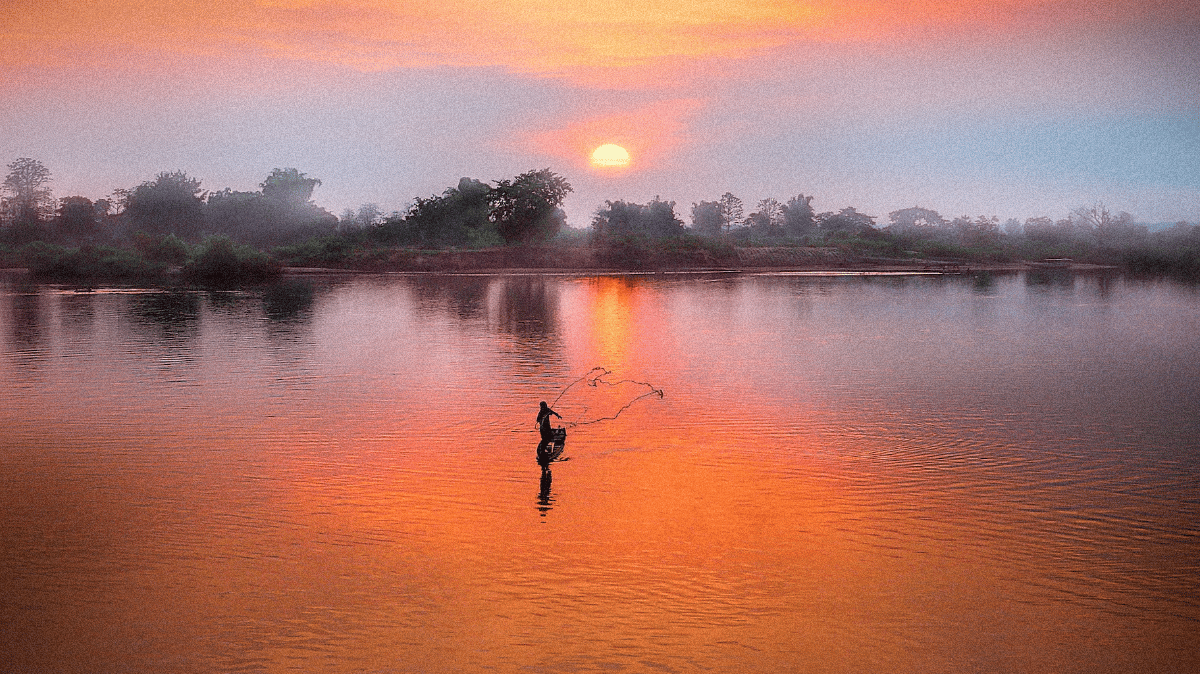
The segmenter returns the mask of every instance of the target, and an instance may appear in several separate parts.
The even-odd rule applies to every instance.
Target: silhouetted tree
[[[97,233],[99,212],[91,200],[81,196],[71,196],[60,199],[56,222],[56,228],[63,237],[73,240],[88,240],[94,237]]]
[[[205,200],[206,228],[208,232],[225,234],[243,241],[254,241],[259,243],[276,238],[272,235],[285,228],[291,209],[278,199],[269,199],[259,192],[236,191],[228,188],[208,194]]]
[[[1147,227],[1134,224],[1132,215],[1124,211],[1114,215],[1102,203],[1094,205],[1075,209],[1070,216],[1077,232],[1084,231],[1090,233],[1101,248],[1126,247],[1144,242],[1148,236]]]
[[[800,194],[790,199],[782,208],[783,214],[783,227],[786,233],[792,236],[802,236],[811,232],[815,227],[816,223],[814,210],[811,205],[812,196],[807,196]]]
[[[755,233],[771,236],[779,236],[783,234],[783,206],[774,198],[761,199],[758,205],[758,210],[746,217],[746,222]]]
[[[50,187],[51,177],[50,171],[39,161],[31,158],[21,157],[8,164],[9,173],[3,183],[3,192],[8,196],[3,200],[0,214],[8,224],[23,228],[37,228],[40,223],[53,215],[54,203]]]
[[[483,247],[500,243],[501,239],[497,231],[497,224],[491,220],[494,189],[479,180],[463,177],[456,188],[448,188],[439,196],[415,199],[407,214],[400,218],[389,218],[385,227],[398,228],[400,242],[428,246],[462,246]]]
[[[518,175],[514,180],[499,180],[489,194],[492,209],[491,218],[506,244],[545,241],[555,236],[565,223],[565,214],[560,207],[565,196],[573,190],[567,181],[547,168]]]
[[[701,234],[712,236],[718,236],[725,227],[725,217],[720,203],[713,201],[703,201],[697,204],[693,204],[691,211],[692,223],[692,228]]]
[[[381,224],[384,214],[379,205],[375,203],[367,203],[359,206],[357,210],[349,208],[345,209],[339,219],[339,228],[351,228],[360,229]]]
[[[888,216],[890,222],[888,229],[896,233],[925,232],[932,230],[945,228],[949,223],[937,211],[916,206],[891,212]]]
[[[155,180],[145,182],[125,194],[124,215],[134,230],[156,235],[174,233],[186,238],[198,237],[204,224],[203,192],[200,180],[190,177],[182,170],[159,173]]]
[[[870,216],[860,213],[853,207],[846,207],[837,213],[827,212],[817,216],[818,228],[825,233],[841,235],[858,235],[874,228],[874,216]]]
[[[1052,239],[1058,238],[1058,233],[1053,219],[1045,216],[1027,218],[1023,225],[1023,232],[1026,237],[1033,240],[1046,242]]]
[[[622,201],[606,201],[605,207],[598,210],[592,222],[592,228],[595,235],[600,239],[627,236],[658,238],[683,235],[684,231],[683,223],[674,212],[675,202],[669,202],[658,197],[646,204],[639,204]]]
[[[725,192],[718,201],[724,221],[724,228],[727,230],[741,226],[744,222],[744,209],[742,200],[729,192]]]
[[[285,244],[331,232],[336,228],[338,220],[334,215],[312,203],[310,199],[314,188],[321,184],[320,180],[309,177],[293,168],[283,169],[276,168],[261,184],[262,192],[245,192],[226,189],[208,194],[205,201],[206,231],[227,235],[241,242],[261,246]]]
[[[985,216],[981,215],[974,218],[965,215],[954,218],[950,223],[950,227],[963,245],[973,246],[994,243],[1000,234],[999,218],[995,216]]]
[[[322,183],[319,179],[309,177],[295,168],[275,168],[260,186],[263,197],[277,199],[289,205],[298,206],[309,202],[316,187]]]

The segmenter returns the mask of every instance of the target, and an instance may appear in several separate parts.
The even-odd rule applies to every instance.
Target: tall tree
[[[935,210],[914,206],[889,213],[888,217],[890,222],[889,229],[895,232],[924,231],[944,228],[948,224],[945,218]]]
[[[384,214],[378,203],[366,203],[360,205],[358,209],[346,208],[339,219],[338,227],[360,229],[380,224],[383,219]]]
[[[778,236],[783,234],[783,207],[777,199],[772,197],[760,200],[756,211],[747,217],[746,221],[753,229],[770,236]]]
[[[227,235],[241,242],[250,242],[260,245],[272,240],[278,232],[284,229],[292,209],[277,199],[268,199],[259,192],[236,191],[228,188],[207,194],[205,201],[205,231]]]
[[[492,193],[492,188],[479,180],[463,177],[456,188],[448,188],[439,196],[424,198],[418,197],[402,220],[392,218],[388,220],[390,226],[398,226],[400,240],[406,243],[433,246],[463,246],[482,247],[499,244],[500,238],[496,232],[496,224],[490,220]]]
[[[786,233],[793,236],[800,236],[810,233],[815,227],[816,223],[814,210],[811,204],[813,197],[800,194],[791,198],[783,208],[783,225]]]
[[[818,226],[821,230],[832,234],[855,235],[866,232],[874,228],[874,217],[860,213],[853,207],[847,207],[836,213],[827,212],[817,216]]]
[[[98,218],[100,214],[91,200],[81,196],[71,196],[60,199],[56,221],[56,225],[59,232],[64,237],[77,240],[90,238],[96,234]]]
[[[321,180],[309,177],[295,168],[275,168],[260,186],[263,196],[279,200],[287,204],[295,206],[305,205],[309,202],[316,187],[321,184]]]
[[[728,191],[720,197],[719,202],[724,220],[724,227],[726,230],[741,226],[744,221],[744,209],[742,200]]]
[[[124,215],[135,230],[157,235],[172,233],[185,237],[198,236],[204,224],[203,193],[200,180],[190,177],[182,170],[159,173],[154,181],[147,181],[125,194]]]
[[[602,238],[621,236],[634,236],[660,238],[684,234],[683,223],[674,212],[675,202],[665,201],[657,197],[647,204],[639,204],[620,201],[606,201],[605,207],[597,211],[591,226],[596,236]]]
[[[1026,219],[1023,225],[1023,231],[1024,235],[1034,240],[1051,241],[1059,238],[1059,233],[1056,231],[1054,219],[1044,216],[1030,217]]]
[[[273,174],[262,184],[275,186],[266,190],[275,196],[268,196],[262,192],[245,192],[226,189],[208,194],[205,203],[205,223],[207,232],[226,234],[241,243],[262,247],[291,243],[331,232],[336,228],[338,220],[333,214],[317,206],[307,199],[318,180],[300,177],[288,187],[285,180],[277,180],[282,172]]]
[[[1114,214],[1103,204],[1078,208],[1071,212],[1070,218],[1075,224],[1077,230],[1091,234],[1100,246],[1107,247],[1122,243],[1130,243],[1147,235],[1145,228],[1135,226],[1132,215],[1126,212]]]
[[[499,180],[489,194],[492,209],[491,218],[496,225],[498,232],[508,244],[546,241],[554,237],[565,223],[565,214],[560,207],[563,200],[573,189],[567,181],[547,168],[521,174],[512,180]]]
[[[3,183],[3,191],[10,196],[4,200],[4,218],[14,224],[27,225],[35,225],[53,214],[54,202],[49,184],[51,180],[51,173],[40,161],[26,157],[21,157],[8,164],[9,173]]]
[[[693,229],[702,234],[713,236],[719,235],[725,227],[725,217],[720,203],[715,201],[703,201],[697,204],[693,204],[691,211]]]

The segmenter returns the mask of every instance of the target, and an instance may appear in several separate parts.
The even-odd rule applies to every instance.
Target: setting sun
[[[594,166],[601,167],[623,167],[628,165],[630,161],[630,155],[623,147],[613,144],[605,144],[596,148],[591,155],[591,161]]]

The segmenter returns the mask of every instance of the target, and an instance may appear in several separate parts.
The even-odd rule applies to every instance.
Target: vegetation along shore
[[[1100,204],[1079,207],[1062,219],[1039,217],[1001,222],[996,216],[947,217],[920,205],[890,212],[883,219],[847,207],[835,212],[814,212],[811,196],[800,194],[783,201],[770,198],[759,201],[752,212],[732,193],[691,205],[686,224],[673,201],[657,198],[645,204],[611,200],[598,207],[587,230],[568,227],[561,203],[572,188],[565,179],[547,168],[488,183],[467,177],[438,195],[415,198],[407,211],[385,214],[372,203],[334,215],[311,201],[321,181],[292,168],[274,169],[253,192],[203,190],[201,182],[182,171],[162,172],[154,179],[94,201],[84,196],[53,197],[50,171],[37,160],[22,157],[12,162],[0,193],[0,270],[61,282],[184,283],[211,286],[265,283],[283,274],[333,270],[380,272],[458,272],[512,270],[629,271],[670,270],[865,270],[950,272],[1048,267],[1107,268],[1200,281],[1200,224],[1182,222],[1152,228]]]

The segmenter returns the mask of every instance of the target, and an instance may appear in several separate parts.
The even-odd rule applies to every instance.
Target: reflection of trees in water
[[[1061,269],[1047,268],[1045,269],[1034,269],[1026,272],[1025,281],[1026,286],[1050,289],[1058,289],[1069,290],[1074,288],[1075,282],[1075,273],[1068,269]]]
[[[62,295],[60,299],[61,314],[64,324],[81,330],[89,328],[95,317],[95,294],[91,292],[81,292],[72,294]]]
[[[494,320],[503,332],[520,337],[542,338],[557,332],[557,296],[545,278],[536,275],[499,277],[479,275],[430,275],[408,277],[403,281],[415,294],[419,311],[445,313],[462,320],[480,319],[489,317],[490,299],[495,302]]]
[[[501,328],[511,334],[521,337],[544,338],[557,333],[557,296],[548,289],[545,278],[537,276],[518,276],[505,278],[502,282],[499,315]]]
[[[973,275],[972,289],[977,292],[985,293],[993,291],[996,286],[996,282],[991,273],[984,271]]]
[[[264,314],[271,322],[286,322],[307,321],[311,316],[315,292],[312,285],[304,281],[284,281],[267,287],[264,291],[262,301]]]
[[[414,292],[421,310],[446,311],[464,320],[479,318],[485,315],[488,292],[493,279],[487,276],[461,275],[432,275],[407,277],[407,283]]]
[[[204,294],[208,309],[231,313],[235,313],[240,309],[245,307],[247,303],[246,299],[243,293],[235,291],[221,290],[211,290]]]
[[[1025,274],[1025,286],[1037,289],[1072,294],[1076,292],[1104,300],[1111,300],[1119,283],[1132,283],[1133,279],[1112,269],[1078,271],[1067,269],[1048,268],[1028,270]]]
[[[163,292],[130,296],[129,307],[130,315],[140,327],[154,331],[156,337],[167,342],[189,341],[195,339],[198,334],[201,303],[198,294],[185,291]]]
[[[276,380],[291,387],[306,385],[310,381],[314,365],[313,349],[316,341],[311,328],[317,289],[310,280],[285,280],[265,288],[261,299],[262,311],[267,320],[265,328],[272,359],[281,370]],[[329,288],[322,286],[322,291]]]
[[[46,359],[45,315],[41,295],[34,290],[13,295],[11,299],[12,303],[9,309],[12,349],[16,357],[16,362],[31,371],[37,371],[38,363]]]
[[[544,372],[548,363],[561,364],[562,351],[559,322],[558,287],[554,279],[536,275],[446,275],[433,274],[402,277],[401,281],[415,296],[418,314],[445,316],[456,320],[456,327],[471,332],[482,330],[497,337],[502,349],[514,352],[522,365]]]
[[[511,276],[501,279],[496,299],[498,303],[496,311],[498,329],[513,340],[511,349],[517,357],[517,369],[522,371],[533,380],[541,379],[548,370],[560,374],[567,374],[563,356],[562,338],[559,323],[558,286],[539,276]]]
[[[1113,296],[1116,286],[1117,280],[1119,276],[1117,273],[1105,271],[1097,275],[1096,280],[1097,285],[1096,290],[1098,296],[1105,299],[1109,299]]]

